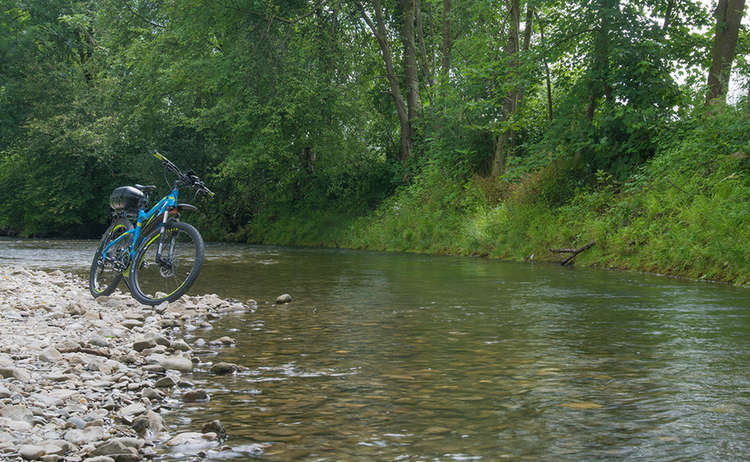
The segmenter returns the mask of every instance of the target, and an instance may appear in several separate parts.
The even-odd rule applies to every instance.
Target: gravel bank
[[[74,276],[59,271],[47,272],[0,266],[0,460],[19,460],[115,462],[137,461],[155,457],[157,444],[169,446],[182,454],[211,449],[220,451],[225,436],[222,424],[217,421],[189,433],[167,434],[160,411],[165,404],[204,400],[203,391],[194,389],[185,377],[199,360],[191,354],[191,347],[179,337],[185,327],[203,325],[227,312],[254,310],[254,302],[242,303],[224,300],[215,295],[194,297],[186,296],[174,303],[151,307],[140,305],[126,293],[94,300],[88,292],[87,283]]]

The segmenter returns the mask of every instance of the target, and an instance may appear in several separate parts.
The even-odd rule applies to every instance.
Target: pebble
[[[8,308],[0,311],[4,333],[0,338],[0,422],[0,460],[40,460],[48,462],[126,462],[155,458],[155,446],[162,444],[206,448],[217,446],[224,426],[204,427],[203,433],[181,434],[169,439],[164,433],[166,428],[159,407],[176,399],[204,401],[210,398],[204,390],[192,390],[181,395],[176,385],[184,381],[179,376],[192,371],[194,359],[190,345],[176,336],[187,325],[208,327],[206,320],[240,310],[253,310],[256,306],[226,301],[215,295],[186,296],[171,304],[165,303],[153,309],[141,306],[128,295],[116,291],[112,296],[93,299],[88,291],[87,282],[60,271],[48,272],[0,266],[0,305]],[[234,339],[220,338],[221,345],[233,345]],[[234,372],[238,366],[230,364],[224,373]]]

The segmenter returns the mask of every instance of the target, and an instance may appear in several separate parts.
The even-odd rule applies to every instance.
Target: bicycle
[[[147,211],[149,194],[156,189],[155,185],[135,185],[116,188],[110,196],[110,205],[113,210],[114,219],[102,237],[91,265],[89,283],[90,292],[95,298],[112,294],[123,277],[135,300],[146,305],[156,305],[177,300],[189,289],[199,275],[204,259],[204,242],[196,228],[180,220],[180,211],[195,211],[198,207],[178,201],[180,187],[187,187],[211,197],[215,195],[191,170],[184,172],[160,153],[154,151],[154,156],[161,161],[164,168],[176,176],[170,192]]]

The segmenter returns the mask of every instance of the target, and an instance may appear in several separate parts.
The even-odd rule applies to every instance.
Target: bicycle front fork
[[[156,256],[156,260],[161,266],[165,265],[170,266],[172,261],[162,259],[162,252],[164,248],[165,233],[169,210],[165,210],[164,213],[162,223],[160,228],[159,239]]]

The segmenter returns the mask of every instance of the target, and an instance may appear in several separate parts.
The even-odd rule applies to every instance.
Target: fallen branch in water
[[[561,263],[562,266],[565,266],[573,260],[577,255],[586,250],[594,246],[595,242],[593,241],[579,248],[575,249],[571,248],[549,249],[552,253],[569,253],[573,254],[569,256],[564,260]]]

